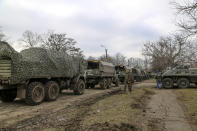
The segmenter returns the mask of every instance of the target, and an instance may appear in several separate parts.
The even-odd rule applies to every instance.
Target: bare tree
[[[187,0],[182,3],[172,2],[172,3],[175,7],[177,11],[178,15],[180,15],[181,18],[179,19],[178,26],[186,33],[190,36],[191,35],[196,35],[197,33],[197,1],[195,0]]]
[[[180,16],[180,18],[178,22],[178,26],[183,30],[181,30],[187,40],[189,44],[185,49],[185,52],[183,53],[187,54],[185,58],[184,59],[185,62],[188,63],[192,66],[196,66],[197,68],[197,47],[196,43],[197,29],[197,0],[186,0],[188,1],[184,1],[177,3],[179,2],[172,2],[173,6],[176,8],[178,16]]]
[[[143,69],[145,69],[145,61],[143,59],[139,58],[134,58],[132,57],[128,59],[128,66],[131,67],[135,67]]]
[[[185,64],[186,60],[186,56],[187,57],[191,56],[187,49],[189,49],[190,43],[186,41],[185,37],[184,37],[181,35],[173,35],[175,36],[167,37],[161,37],[158,41],[152,42],[148,42],[144,44],[143,53],[143,55],[150,58],[150,62],[153,71],[160,70],[164,70],[168,67],[173,67],[178,65],[179,64]]]
[[[119,53],[118,53],[114,56],[113,61],[115,62],[112,62],[116,65],[127,65],[127,61],[125,56],[123,54]]]
[[[19,40],[22,41],[25,45],[27,47],[33,47],[38,46],[38,45],[41,41],[41,36],[40,35],[29,30],[27,30],[22,34],[22,38]]]
[[[62,33],[54,33],[54,31],[48,31],[46,34],[42,35],[42,47],[53,50],[60,52],[58,51],[64,52],[72,56],[75,56],[84,57],[83,52],[81,49],[76,47],[77,42],[72,38],[68,38],[66,34]]]

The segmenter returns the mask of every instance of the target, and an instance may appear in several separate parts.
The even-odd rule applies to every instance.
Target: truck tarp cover
[[[11,61],[12,67],[11,72],[12,74],[10,80],[10,84],[17,84],[23,81],[27,80],[31,78],[43,78],[62,77],[66,77],[71,78],[78,74],[80,70],[80,58],[74,58],[64,53],[57,52],[53,51],[51,51],[41,48],[35,48],[37,47],[26,49],[24,50],[19,53],[12,48],[8,43],[4,42],[0,42],[0,59],[10,59]]]

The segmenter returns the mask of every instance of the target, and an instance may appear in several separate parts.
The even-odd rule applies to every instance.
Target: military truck
[[[162,77],[162,86],[165,88],[173,88],[175,84],[176,85],[180,88],[185,88],[189,87],[191,83],[195,83],[197,86],[197,68],[190,68],[187,66],[178,66],[172,69],[168,70],[162,74],[161,79]]]
[[[124,83],[126,70],[126,66],[121,65],[117,65],[116,67],[115,65],[115,72],[117,76],[118,74],[119,81],[122,83]]]
[[[106,62],[97,60],[91,60],[87,61],[87,68],[85,77],[86,79],[86,88],[94,88],[95,86],[95,85],[99,84],[102,89],[106,89],[111,87],[111,84],[114,78],[115,70],[115,66],[111,63]]]
[[[134,68],[132,68],[133,78],[134,76],[134,81],[139,82],[143,81],[142,80],[141,72],[140,69]]]
[[[149,79],[149,75],[145,70],[141,70],[142,80],[145,80]]]
[[[85,85],[85,81],[83,72],[81,64],[81,59],[72,57],[64,53],[52,51],[41,48],[31,48],[23,50],[19,53],[12,48],[8,43],[4,42],[0,42],[0,97],[3,102],[9,102],[13,101],[16,97],[19,98],[25,99],[25,102],[30,105],[36,105],[41,103],[45,100],[49,101],[53,101],[57,99],[61,89],[72,89],[75,95],[80,95],[84,93]]]

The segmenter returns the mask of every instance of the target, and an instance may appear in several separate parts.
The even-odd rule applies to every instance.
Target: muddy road
[[[17,100],[11,103],[2,103],[0,100],[0,128],[9,127],[11,127],[21,121],[40,115],[45,115],[56,112],[60,110],[76,104],[81,102],[92,98],[93,97],[97,97],[119,91],[121,87],[113,87],[113,88],[105,90],[99,89],[89,89],[85,91],[85,94],[77,96],[78,95],[74,95],[72,91],[63,91],[63,92],[57,100],[52,102],[44,102],[40,105],[36,106],[30,106],[26,105],[24,101],[20,100]]]
[[[72,91],[64,91],[56,101],[52,102],[45,102],[40,105],[36,106],[30,106],[26,105],[24,101],[18,100],[12,103],[4,103],[0,102],[0,128],[16,129],[23,130],[45,130],[43,129],[58,130],[62,129],[65,130],[67,129],[72,130],[80,130],[80,128],[83,118],[90,115],[91,111],[90,106],[95,103],[99,102],[101,100],[111,96],[115,94],[119,94],[123,88],[123,86],[118,87],[114,87],[110,89],[105,90],[97,89],[87,89],[84,95],[77,96],[73,95]],[[156,83],[149,83],[143,82],[133,85],[134,89],[149,88],[154,92],[149,98],[146,102],[145,106],[140,109],[141,110],[131,121],[131,123],[135,123],[136,125],[132,124],[132,128],[136,130],[145,131],[193,131],[187,120],[185,114],[188,113],[184,111],[173,89],[161,89],[159,90],[154,88]],[[104,123],[105,126],[110,126],[106,123]],[[100,125],[103,126],[103,124]]]

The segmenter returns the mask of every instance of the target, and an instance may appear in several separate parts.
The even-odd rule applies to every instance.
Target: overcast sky
[[[73,38],[78,42],[78,46],[83,50],[86,56],[92,56],[96,57],[101,55],[104,53],[104,49],[99,45],[103,44],[108,48],[110,56],[116,54],[114,53],[120,52],[128,57],[141,57],[141,50],[145,41],[158,39],[162,35],[167,35],[176,30],[175,21],[175,11],[169,3],[171,0],[0,0],[0,25],[4,33],[6,34],[10,41],[14,42],[13,46],[17,50],[21,50],[21,45],[17,41],[25,30],[30,30],[34,32],[43,33],[48,31],[49,29],[68,34],[68,36]]]

